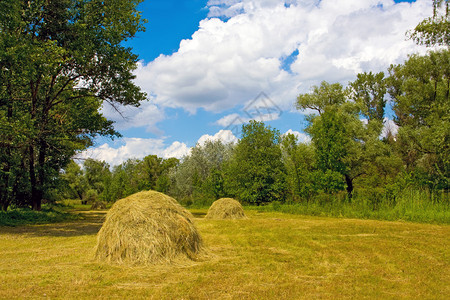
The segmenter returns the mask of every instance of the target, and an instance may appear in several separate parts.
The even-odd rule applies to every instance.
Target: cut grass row
[[[23,298],[39,298],[43,297],[73,299],[145,298],[150,299],[319,299],[353,298],[404,299],[450,299],[450,243],[449,239],[450,225],[414,224],[414,223],[310,217],[272,212],[259,212],[247,209],[248,220],[209,220],[202,218],[207,210],[194,210],[195,222],[210,252],[209,259],[187,265],[163,266],[139,266],[107,265],[93,260],[93,251],[96,240],[96,235],[104,217],[104,212],[84,212],[84,219],[64,223],[0,228],[0,299]]]

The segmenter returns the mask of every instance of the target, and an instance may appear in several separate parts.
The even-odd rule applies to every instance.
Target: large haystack
[[[197,260],[204,250],[201,238],[192,221],[193,216],[172,198],[164,194],[153,191],[146,191],[137,193],[116,202],[107,214],[105,222],[98,234],[95,255],[97,259],[115,263],[152,264],[165,263],[185,258]]]
[[[231,198],[221,198],[213,203],[209,209],[207,214],[205,218],[212,219],[243,219],[247,218],[244,212],[242,205],[237,201]]]

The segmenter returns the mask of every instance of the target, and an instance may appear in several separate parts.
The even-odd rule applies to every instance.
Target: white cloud
[[[115,121],[114,127],[119,131],[137,127],[145,127],[147,131],[159,135],[163,132],[155,125],[166,118],[164,112],[159,106],[149,101],[147,102],[142,102],[140,107],[134,107],[118,105],[116,109],[106,102],[102,109],[102,112],[107,119]]]
[[[384,119],[383,125],[384,125],[382,130],[381,137],[387,137],[389,133],[395,137],[397,135],[399,126],[395,124],[395,123],[393,120],[386,117]]]
[[[229,17],[226,21],[216,18],[202,20],[197,31],[193,34],[191,39],[181,41],[178,51],[169,56],[162,55],[148,64],[140,64],[136,72],[138,84],[151,95],[155,95],[154,103],[160,107],[181,107],[192,113],[201,108],[216,112],[246,104],[262,91],[270,94],[273,101],[283,109],[291,108],[298,94],[308,92],[311,85],[318,84],[323,80],[345,83],[354,79],[357,73],[363,71],[383,71],[392,63],[401,63],[409,54],[422,49],[406,39],[404,34],[432,12],[430,0],[418,0],[412,3],[395,3],[391,0],[324,0],[320,1],[246,0],[209,0],[208,5],[211,16]],[[292,73],[282,69],[280,60],[296,50],[300,53],[290,67]],[[152,111],[153,106],[143,108]]]
[[[216,124],[225,127],[227,127],[231,125],[237,125],[242,124],[248,121],[247,118],[244,118],[239,115],[240,114],[235,113],[227,115],[216,121]]]
[[[214,142],[219,140],[226,144],[231,143],[235,143],[239,140],[238,139],[230,130],[221,130],[212,136],[207,134],[201,136],[197,142],[198,144],[203,146],[207,140]]]
[[[282,135],[292,134],[296,136],[298,140],[298,142],[303,143],[307,143],[311,142],[311,140],[310,136],[304,133],[297,131],[295,131],[291,129],[290,129],[285,133]]]
[[[164,139],[156,139],[148,138],[150,139],[138,138],[124,138],[123,140],[125,144],[116,148],[110,146],[106,143],[98,147],[89,149],[77,155],[75,159],[82,159],[91,158],[107,162],[110,166],[118,165],[129,159],[141,159],[148,155],[157,155],[164,158],[174,157],[181,158],[189,153],[190,149],[183,143],[176,141],[167,147],[164,143]]]
[[[167,148],[162,151],[162,155],[160,155],[164,158],[168,158],[175,157],[180,159],[189,154],[191,149],[184,143],[179,142],[175,141]]]
[[[167,147],[164,138],[147,138],[123,138],[124,145],[116,147],[111,146],[106,143],[94,148],[90,148],[78,154],[74,159],[84,159],[91,158],[106,162],[112,166],[118,165],[129,159],[141,159],[148,155],[158,155],[159,157],[166,158],[175,157],[180,159],[189,154],[192,147],[188,147],[184,142],[175,141]],[[221,130],[212,136],[206,134],[200,137],[197,143],[203,146],[207,139],[208,140],[215,141],[220,140],[224,143],[236,143],[238,140],[230,130]]]

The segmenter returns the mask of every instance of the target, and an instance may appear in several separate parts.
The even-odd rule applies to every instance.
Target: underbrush
[[[360,196],[354,198],[350,201],[341,197],[328,197],[326,200],[322,199],[317,199],[307,202],[300,202],[288,204],[283,204],[276,201],[264,206],[247,206],[247,209],[251,209],[261,211],[274,211],[293,214],[300,214],[314,216],[339,217],[365,219],[371,219],[395,221],[399,220],[426,223],[450,224],[450,203],[447,194],[440,197],[431,197],[427,192],[421,191],[406,191],[394,200],[376,200]]]
[[[34,211],[28,208],[20,208],[10,209],[5,212],[0,210],[0,226],[15,226],[31,224],[41,224],[63,222],[63,221],[79,219],[78,215],[68,212],[66,208],[57,206],[50,206],[44,205],[41,211]]]

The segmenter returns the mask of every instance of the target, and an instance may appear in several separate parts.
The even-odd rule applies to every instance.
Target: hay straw
[[[106,209],[106,204],[104,202],[100,201],[95,201],[91,206],[90,208],[91,210],[95,210]]]
[[[244,212],[242,205],[237,201],[231,198],[221,198],[213,203],[209,209],[205,218],[212,219],[245,219],[247,218]]]
[[[150,264],[170,263],[180,259],[199,260],[204,252],[202,240],[192,221],[193,216],[172,198],[164,194],[153,191],[146,191],[137,193],[116,202],[107,214],[105,222],[98,234],[95,255],[97,259],[115,263]]]

